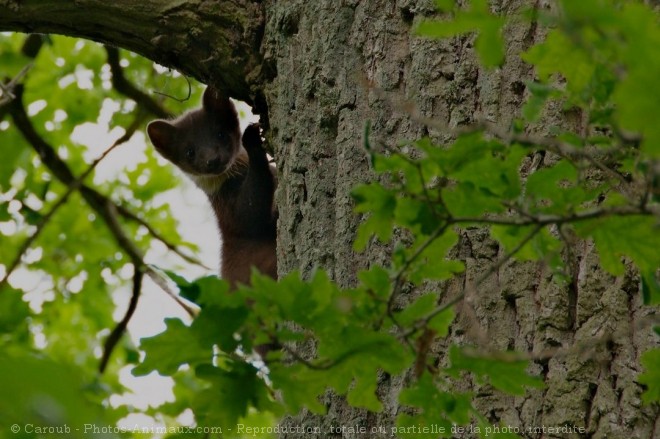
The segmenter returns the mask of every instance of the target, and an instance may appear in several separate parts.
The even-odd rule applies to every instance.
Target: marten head
[[[237,112],[231,101],[209,86],[204,92],[202,108],[191,111],[172,121],[156,120],[147,125],[147,132],[152,142],[160,154],[180,168],[208,194],[217,190],[233,167],[245,161],[245,154],[241,146],[241,136]]]

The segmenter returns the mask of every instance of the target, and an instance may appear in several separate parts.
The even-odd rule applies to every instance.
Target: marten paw
[[[242,141],[244,148],[249,152],[262,150],[262,142],[260,125],[258,123],[254,123],[249,125],[245,130],[243,134]]]

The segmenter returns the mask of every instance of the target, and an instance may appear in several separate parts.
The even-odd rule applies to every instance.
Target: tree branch
[[[211,269],[198,259],[185,253],[175,245],[173,244],[164,237],[146,221],[122,205],[117,205],[117,212],[123,217],[129,220],[131,220],[146,228],[150,235],[165,245],[167,249],[171,251],[187,262],[201,267],[207,269]]]
[[[134,265],[133,286],[131,298],[127,309],[123,318],[115,327],[107,338],[105,343],[102,357],[99,366],[99,371],[101,374],[104,372],[113,351],[125,331],[130,320],[136,308],[141,291],[141,289],[143,274],[142,268]]]
[[[294,359],[302,364],[306,367],[313,370],[328,370],[337,366],[350,358],[363,352],[365,347],[370,345],[361,346],[347,351],[338,356],[337,358],[314,362],[306,359],[299,353],[296,350],[284,344],[281,348],[291,355]],[[381,344],[377,342],[375,343],[371,343],[371,346]]]
[[[113,235],[122,249],[127,253],[131,260],[134,268],[133,287],[132,295],[126,312],[123,318],[115,327],[109,336],[104,346],[104,352],[99,367],[100,373],[103,373],[112,352],[125,331],[130,320],[136,308],[141,292],[142,279],[145,270],[152,279],[157,275],[151,266],[145,264],[141,250],[125,235],[119,221],[116,207],[109,198],[106,203],[107,210],[105,219]],[[192,317],[194,316],[194,311],[186,305],[173,293],[168,288],[164,288],[164,291],[174,298],[177,303],[183,307],[186,312]],[[162,286],[160,282],[155,282],[157,285]]]
[[[617,206],[609,208],[595,209],[563,216],[557,215],[541,215],[535,216],[527,213],[525,218],[487,217],[473,217],[475,218],[464,217],[452,218],[447,221],[451,224],[477,224],[490,225],[523,226],[538,225],[542,226],[551,225],[560,225],[584,221],[612,216],[625,216],[648,215],[660,216],[660,211],[649,206]]]
[[[165,2],[158,0],[144,0],[137,2],[130,0],[79,0],[75,1],[43,0],[22,1],[6,0],[0,2],[0,31],[13,31],[29,33],[52,33],[84,38],[114,46],[122,47],[210,84],[232,97],[251,102],[262,75],[260,49],[265,17],[263,3],[250,0],[218,0],[207,2]]]
[[[2,92],[0,95],[0,109],[6,105],[16,98],[14,94],[14,90],[17,85],[20,84],[23,78],[33,66],[33,62],[27,63],[16,76],[6,83],[0,83],[0,91]]]
[[[170,118],[172,115],[166,110],[155,100],[141,90],[134,86],[131,82],[126,79],[123,69],[120,64],[119,50],[117,48],[106,46],[107,58],[112,74],[112,83],[115,90],[120,93],[135,101],[138,107],[143,109],[151,113],[160,118]]]

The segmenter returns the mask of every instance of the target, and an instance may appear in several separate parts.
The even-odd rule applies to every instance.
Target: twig
[[[619,173],[597,160],[594,154],[587,150],[575,147],[554,137],[544,137],[513,133],[498,124],[484,120],[480,120],[472,124],[456,127],[452,127],[437,120],[423,116],[412,102],[391,99],[384,90],[377,87],[370,81],[363,80],[364,86],[390,102],[392,106],[409,115],[411,119],[425,126],[433,128],[454,138],[470,133],[481,131],[506,143],[517,143],[521,145],[541,148],[556,153],[563,157],[575,157],[585,159],[598,169],[614,178],[620,182],[622,192],[629,196],[635,193],[630,183]],[[615,126],[613,128],[616,136],[624,144],[638,145],[641,141],[641,135],[624,133]],[[611,154],[621,149],[617,147],[608,151],[600,151],[604,154]]]
[[[117,324],[108,337],[104,344],[103,354],[99,366],[99,372],[102,374],[105,370],[111,355],[124,332],[127,328],[129,322],[135,311],[141,291],[141,288],[143,275],[142,268],[134,265],[133,286],[131,298],[127,309],[121,321]]]
[[[447,217],[442,225],[422,244],[416,250],[405,262],[392,279],[394,285],[387,304],[387,315],[395,325],[399,326],[393,311],[394,300],[398,297],[405,273],[413,262],[437,239],[452,225],[467,224],[501,225],[518,226],[535,226],[531,233],[515,248],[507,255],[495,264],[475,282],[471,289],[475,289],[488,277],[497,270],[513,256],[544,227],[550,225],[560,226],[567,223],[571,223],[612,216],[626,216],[650,214],[660,216],[660,213],[652,211],[648,206],[623,206],[595,210],[563,216],[534,216],[526,213],[526,218],[521,219],[513,218],[482,218],[478,217],[472,218],[459,218]],[[405,340],[419,329],[424,327],[434,317],[465,298],[467,290],[464,288],[463,292],[446,304],[435,310],[428,316],[420,321],[410,330],[403,335]]]
[[[156,269],[150,265],[146,265],[146,273],[153,282],[157,285],[167,294],[180,306],[181,306],[192,319],[197,315],[197,311],[193,308],[188,305],[171,289],[163,275]]]
[[[453,224],[466,224],[505,225],[509,226],[552,225],[559,225],[589,220],[611,216],[623,216],[650,215],[660,216],[660,211],[657,211],[647,206],[617,206],[617,207],[598,209],[572,214],[566,216],[550,215],[544,215],[534,216],[530,214],[525,214],[529,218],[523,219],[495,217],[489,218],[483,217],[473,217],[475,218],[463,217],[453,218],[447,221]]]
[[[190,255],[188,255],[181,250],[175,245],[170,242],[164,237],[146,221],[122,205],[118,205],[117,208],[118,213],[125,218],[133,221],[145,227],[151,236],[161,242],[171,251],[189,263],[194,264],[206,269],[211,269],[198,259]]]
[[[145,264],[142,252],[125,234],[119,222],[117,209],[114,203],[108,199],[106,203],[105,218],[108,226],[119,245],[128,255],[134,265],[133,291],[130,303],[124,317],[115,327],[106,341],[104,349],[104,353],[98,370],[103,373],[113,349],[125,331],[128,324],[135,310],[141,291],[142,278],[145,270],[152,279],[154,279],[155,271],[149,266]],[[176,298],[177,303],[183,307],[189,314],[192,312],[190,308],[181,302],[180,299]],[[168,289],[164,290],[173,297],[175,297]],[[160,286],[160,282],[155,282]]]
[[[178,98],[172,95],[165,93],[157,91],[152,92],[154,93],[161,96],[172,99],[178,102],[185,102],[189,100],[192,94],[192,88],[191,83],[187,76],[183,76],[186,80],[188,88],[188,92],[186,97],[184,98]]]
[[[133,264],[134,269],[133,286],[133,292],[129,306],[123,318],[115,327],[106,341],[104,348],[104,352],[99,366],[99,370],[102,374],[112,352],[125,330],[135,310],[141,291],[143,272],[145,266],[142,253],[128,237],[124,233],[118,220],[116,208],[114,204],[107,198],[105,205],[104,218],[113,235],[122,249],[127,253]]]
[[[6,83],[0,83],[0,91],[2,91],[2,95],[0,97],[0,107],[10,102],[16,98],[16,96],[14,93],[14,89],[33,66],[35,62],[28,62],[19,72],[16,76]]]
[[[403,280],[403,276],[411,265],[426,249],[446,231],[450,224],[451,223],[447,222],[436,229],[436,231],[423,243],[419,246],[413,254],[409,257],[398,271],[394,277],[394,286],[388,302],[387,311],[388,309],[388,314],[392,312],[394,301],[398,295]]]
[[[134,100],[138,106],[160,118],[168,118],[172,115],[166,110],[156,101],[147,94],[136,87],[129,81],[125,77],[123,69],[120,64],[119,50],[113,47],[105,46],[107,54],[107,58],[111,71],[113,88],[118,92]]]
[[[100,213],[101,213],[107,225],[120,248],[122,248],[134,264],[141,268],[141,267],[146,265],[143,261],[143,253],[135,244],[124,232],[118,218],[117,207],[111,200],[106,198],[104,207]]]
[[[338,357],[334,359],[316,363],[310,361],[301,356],[298,352],[286,345],[283,345],[282,349],[288,353],[297,361],[301,363],[306,367],[313,370],[328,370],[340,364],[357,354],[364,352],[364,346],[360,346],[345,352]],[[380,343],[372,343],[376,345]]]
[[[425,317],[419,320],[407,331],[401,337],[408,338],[419,330],[427,326],[430,321],[435,317],[461,301],[465,298],[467,294],[475,291],[483,282],[500,268],[516,254],[532,239],[539,233],[544,226],[542,225],[537,225],[518,245],[494,264],[483,274],[475,281],[468,286],[464,286],[462,292],[443,305],[438,307]]]

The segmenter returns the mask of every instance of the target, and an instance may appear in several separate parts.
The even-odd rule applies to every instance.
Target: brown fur
[[[249,284],[252,267],[271,277],[277,278],[276,251],[276,232],[277,212],[272,201],[276,184],[274,169],[270,166],[262,144],[258,124],[250,125],[241,138],[236,110],[229,99],[220,95],[213,89],[207,88],[204,95],[202,108],[187,113],[173,121],[156,120],[147,126],[149,136],[159,153],[183,170],[208,196],[214,210],[222,237],[221,262],[222,266],[221,275],[234,289],[238,283]]]

